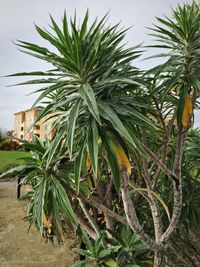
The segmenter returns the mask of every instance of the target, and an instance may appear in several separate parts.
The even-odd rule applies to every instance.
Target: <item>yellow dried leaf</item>
[[[190,118],[190,120],[193,114],[193,106],[191,96],[188,94],[187,93],[186,100],[186,101],[188,112]]]
[[[51,232],[52,225],[50,219],[46,217],[45,213],[44,212],[43,219],[43,224],[44,226],[48,231],[50,234]]]
[[[91,168],[91,163],[89,157],[87,155],[86,164],[86,171],[89,172]]]
[[[182,119],[182,125],[185,129],[187,127],[191,120],[193,113],[193,109],[191,96],[188,93],[185,98],[184,109],[183,108]]]
[[[127,170],[127,171],[130,176],[131,172],[131,165],[129,160],[127,156],[122,147],[118,144],[117,143],[116,147],[118,162],[121,170],[125,170],[123,169]]]

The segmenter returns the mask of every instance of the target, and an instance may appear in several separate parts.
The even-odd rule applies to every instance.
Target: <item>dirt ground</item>
[[[73,238],[69,239],[64,246],[60,247],[56,243],[53,247],[51,243],[45,244],[40,236],[33,227],[27,235],[28,223],[23,220],[26,214],[26,210],[27,202],[23,200],[16,200],[16,182],[0,182],[0,267],[62,267],[70,267],[72,264],[74,258],[74,254],[70,251],[70,247],[73,243]]]

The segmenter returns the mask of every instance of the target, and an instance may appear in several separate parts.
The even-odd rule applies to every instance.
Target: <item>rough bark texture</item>
[[[174,203],[172,217],[169,225],[167,229],[163,235],[161,239],[162,242],[166,243],[167,239],[168,241],[169,239],[176,228],[178,224],[181,212],[182,204],[182,189],[181,172],[181,168],[183,149],[184,143],[186,135],[186,131],[182,129],[181,128],[178,132],[177,137],[177,146],[175,158],[174,163],[174,172],[176,176],[177,182],[175,183],[174,181]]]
[[[162,235],[161,220],[159,213],[158,207],[156,203],[154,198],[150,192],[148,192],[149,202],[148,200],[149,204],[150,207],[153,220],[155,236],[155,240],[157,243],[159,242]],[[143,159],[143,171],[142,171],[144,179],[146,183],[147,189],[152,190],[152,186],[151,179],[148,168],[148,163],[146,159]]]
[[[165,258],[164,254],[165,254],[164,248],[158,251],[155,251],[154,254],[154,267],[164,267],[164,262]]]
[[[132,200],[130,196],[129,188],[129,178],[126,170],[123,170],[122,172],[121,183],[121,187],[122,199],[124,207],[124,209],[126,217],[128,223],[131,228],[135,233],[151,250],[156,251],[161,249],[162,245],[162,244],[157,243],[148,236],[143,229],[139,222],[134,206]]]
[[[90,215],[87,209],[84,201],[80,198],[78,198],[79,202],[80,205],[83,212],[90,224],[94,230],[98,238],[99,235],[100,237],[100,231],[98,226],[91,216]]]
[[[78,222],[80,225],[87,233],[91,238],[95,240],[97,239],[97,235],[94,231],[94,230],[91,229],[85,221],[85,220],[81,218],[77,213],[76,215]]]
[[[105,203],[107,208],[111,210],[112,210],[112,202],[113,198],[112,194],[113,180],[111,176],[110,179],[106,192],[105,196],[103,198],[103,202],[101,203]],[[105,218],[106,228],[110,230],[113,230],[114,224],[113,220],[110,216],[105,213],[104,214]],[[111,239],[112,235],[109,233],[107,234]]]

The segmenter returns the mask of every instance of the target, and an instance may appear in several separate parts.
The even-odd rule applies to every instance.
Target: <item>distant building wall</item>
[[[52,129],[52,125],[54,121],[54,118],[48,118],[47,116],[42,119],[33,126],[32,125],[35,120],[42,110],[43,109],[31,109],[19,112],[18,112],[14,114],[14,127],[13,136],[20,139],[26,140],[29,142],[33,141],[32,140],[32,135],[37,135],[43,142],[46,138],[51,139],[55,133],[55,129]]]
[[[52,128],[52,126],[54,122],[55,119],[53,118],[48,117],[50,116],[45,116],[45,117],[41,119],[40,123],[41,131],[40,129],[40,134],[41,140],[45,140],[46,138],[50,139],[54,136],[55,132],[55,129]]]

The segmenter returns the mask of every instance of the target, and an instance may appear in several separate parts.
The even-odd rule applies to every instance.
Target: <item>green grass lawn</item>
[[[19,151],[0,151],[0,173],[6,169],[13,165],[20,164],[24,161],[19,159],[21,158],[30,156],[29,152]]]

